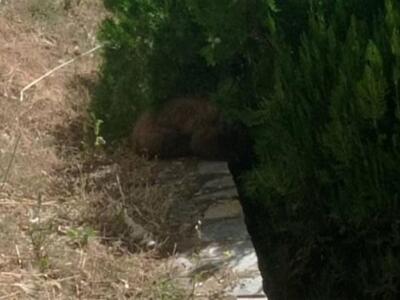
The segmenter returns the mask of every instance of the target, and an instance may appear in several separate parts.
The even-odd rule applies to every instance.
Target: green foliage
[[[73,244],[81,248],[85,247],[89,244],[89,239],[95,236],[96,235],[95,231],[91,228],[89,227],[85,227],[87,228],[72,228],[68,229],[67,234]]]
[[[400,105],[399,101],[400,59],[400,5],[394,0],[337,0],[329,1],[307,0],[255,0],[103,0],[114,16],[104,22],[99,36],[106,44],[100,82],[91,109],[96,120],[95,135],[110,141],[126,136],[139,112],[148,107],[156,107],[168,98],[181,95],[210,95],[222,109],[226,118],[247,124],[255,141],[256,166],[245,179],[248,195],[257,202],[262,214],[254,217],[263,252],[261,260],[265,262],[271,300],[290,299],[397,299],[400,285],[400,224],[398,220],[400,183]]]
[[[267,254],[266,259],[272,280],[283,277],[284,287],[271,299],[286,299],[284,295],[297,295],[298,299],[398,299],[400,283],[400,239],[399,212],[400,176],[399,51],[400,5],[395,1],[338,1],[311,1],[301,37],[297,41],[285,33],[287,29],[278,21],[278,32],[274,37],[281,51],[276,55],[274,89],[253,114],[252,123],[255,127],[258,166],[248,177],[248,191],[269,211],[263,229]],[[289,260],[285,275],[280,274],[284,260]]]
[[[50,262],[48,254],[48,250],[50,242],[50,237],[52,233],[52,224],[49,220],[43,221],[41,217],[42,211],[42,196],[43,195],[39,194],[37,200],[36,206],[32,217],[30,221],[30,227],[28,231],[28,235],[30,239],[32,246],[32,250],[35,261],[35,265],[39,268],[40,272],[46,272],[50,265]]]
[[[202,62],[198,51],[202,46],[202,36],[200,30],[191,19],[188,11],[181,1],[149,1],[134,0],[130,1],[105,1],[108,8],[113,11],[115,17],[104,22],[100,34],[100,39],[108,43],[104,56],[105,60],[101,72],[102,76],[92,108],[96,116],[104,121],[102,134],[106,140],[113,140],[127,135],[134,120],[140,111],[154,104],[158,104],[170,96],[182,94],[200,93],[209,86],[212,80],[205,80],[205,76],[209,74],[207,65]]]
[[[204,0],[171,0],[167,1],[151,0],[105,0],[106,7],[113,12],[114,16],[103,23],[99,36],[108,46],[104,52],[104,61],[101,72],[101,78],[91,108],[96,117],[104,122],[100,134],[109,142],[129,134],[133,121],[142,110],[149,107],[157,106],[169,98],[179,96],[214,95],[215,100],[232,109],[225,112],[235,119],[243,107],[240,101],[245,98],[247,106],[255,103],[253,89],[266,86],[258,79],[271,73],[271,55],[265,55],[270,49],[266,35],[265,15],[276,9],[272,0],[265,1],[225,0],[218,1]],[[273,19],[268,16],[269,26],[273,26]]]

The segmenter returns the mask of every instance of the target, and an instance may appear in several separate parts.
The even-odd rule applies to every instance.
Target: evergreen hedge
[[[400,212],[399,203],[400,181],[400,105],[399,90],[400,68],[400,5],[394,0],[334,0],[328,1],[306,0],[226,0],[103,0],[115,16],[103,24],[100,37],[109,44],[105,51],[100,83],[91,108],[96,117],[104,121],[101,133],[109,142],[126,135],[138,113],[145,108],[156,107],[170,97],[181,95],[208,95],[219,105],[228,119],[244,123],[253,135],[255,152],[254,167],[242,181],[249,199],[260,208],[253,217],[258,231],[258,242],[268,295],[272,300],[295,299],[398,299],[400,284]]]
[[[266,207],[264,221],[258,228],[263,231],[266,270],[274,293],[273,299],[398,299],[400,292],[400,209],[399,205],[400,185],[400,105],[399,90],[400,68],[400,7],[398,2],[392,0],[380,1],[338,0],[334,1],[309,1],[308,21],[298,42],[278,30],[274,38],[280,46],[275,59],[274,89],[254,112],[253,123],[256,133],[257,168],[251,172],[247,182],[250,197]]]

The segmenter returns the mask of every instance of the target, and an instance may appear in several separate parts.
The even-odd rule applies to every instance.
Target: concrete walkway
[[[193,299],[267,299],[262,289],[262,279],[258,268],[257,257],[246,228],[242,211],[233,179],[225,162],[198,162],[196,171],[192,174],[198,179],[198,189],[187,199],[180,203],[180,210],[172,213],[178,214],[193,208],[195,203],[200,211],[194,214],[195,219],[190,220],[191,234],[191,246],[183,253],[177,254],[173,262],[174,266],[180,270],[179,282],[186,288],[193,288]],[[187,205],[187,210],[181,205]]]

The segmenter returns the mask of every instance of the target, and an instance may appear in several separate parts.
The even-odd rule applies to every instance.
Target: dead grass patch
[[[169,268],[165,258],[160,258],[157,250],[144,250],[133,243],[132,234],[126,227],[126,220],[121,217],[124,212],[149,232],[154,233],[154,238],[161,241],[165,238],[162,229],[166,211],[165,192],[153,183],[153,165],[120,151],[112,157],[84,151],[86,141],[84,135],[88,117],[85,113],[90,95],[89,87],[83,83],[96,79],[96,72],[100,59],[96,54],[68,66],[42,81],[27,91],[24,102],[19,102],[19,93],[22,88],[57,65],[95,46],[96,27],[106,14],[100,0],[75,1],[19,0],[15,1],[1,1],[0,6],[0,170],[0,211],[0,299],[186,299],[185,293],[174,285],[174,271]]]

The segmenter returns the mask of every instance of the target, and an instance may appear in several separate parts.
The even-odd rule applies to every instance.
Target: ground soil
[[[97,46],[96,32],[100,23],[107,15],[101,0],[0,0],[0,251],[0,299],[187,299],[187,295],[173,284],[174,271],[159,250],[170,237],[170,230],[166,223],[169,202],[165,200],[175,186],[166,184],[162,189],[157,183],[160,165],[134,156],[127,147],[118,149],[111,155],[106,155],[100,150],[94,149],[86,137],[91,128],[87,109],[93,85],[96,81],[101,60],[101,50],[80,58],[81,54]],[[126,214],[137,223],[157,241],[155,249],[148,249],[148,244],[130,240],[130,232],[126,228]],[[25,91],[21,99],[21,91],[45,73],[73,58],[77,60],[58,70]]]

